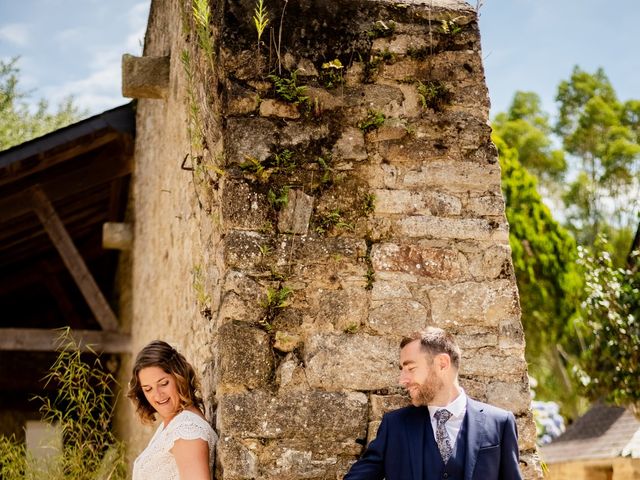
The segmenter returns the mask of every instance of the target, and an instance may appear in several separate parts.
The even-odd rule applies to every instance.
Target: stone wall
[[[463,386],[470,395],[512,410],[517,416],[525,478],[539,478],[517,290],[511,260],[496,151],[491,140],[476,13],[468,4],[455,0],[385,2],[369,0],[265,1],[271,21],[259,44],[252,19],[255,1],[211,2],[211,17],[203,29],[188,1],[153,2],[145,46],[145,56],[172,55],[168,99],[139,101],[132,217],[136,227],[131,267],[131,330],[136,350],[156,336],[171,339],[194,363],[204,379],[205,396],[220,439],[217,455],[217,478],[340,478],[374,434],[383,413],[407,403],[397,384],[398,344],[403,335],[429,325],[443,326],[456,334],[464,351],[461,372]],[[136,435],[138,449],[145,435]],[[189,171],[179,168],[184,158]]]

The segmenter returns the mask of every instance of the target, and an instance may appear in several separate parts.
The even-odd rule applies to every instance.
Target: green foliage
[[[374,110],[369,110],[366,118],[358,123],[358,127],[365,133],[378,129],[385,121],[385,115],[381,112]]]
[[[319,215],[315,218],[315,231],[318,233],[324,233],[336,229],[347,229],[352,230],[354,229],[354,225],[346,221],[343,216],[343,212],[337,208]]]
[[[640,176],[640,139],[638,133],[640,129],[638,101],[620,102],[602,68],[591,74],[575,67],[569,80],[560,83],[556,99],[559,105],[559,117],[555,131],[561,136],[564,148],[577,162],[577,169],[582,173],[571,185],[564,197],[567,210],[568,227],[575,233],[580,243],[586,245],[593,245],[598,235],[607,224],[620,228],[630,228],[636,221],[637,206],[628,200],[637,196],[638,180]]]
[[[457,23],[458,17],[449,20],[445,19],[441,20],[441,28],[443,33],[450,35],[456,35],[462,31],[462,27]]]
[[[611,257],[607,250],[607,242],[602,236],[596,243],[594,249],[580,249],[580,263],[583,267],[586,281],[585,288],[587,295],[583,303],[577,324],[577,328],[582,338],[583,349],[575,372],[589,398],[596,400],[603,399],[616,404],[635,407],[637,412],[640,407],[640,267],[640,252],[634,252],[630,268],[615,268]]]
[[[258,323],[268,332],[273,332],[273,322],[279,311],[289,306],[290,304],[290,298],[294,291],[289,287],[282,283],[276,288],[268,287],[264,298],[261,303],[262,308],[265,310],[265,315]]]
[[[274,155],[275,164],[275,168],[279,171],[287,173],[291,173],[297,166],[297,164],[294,156],[294,152],[287,149],[285,149]]]
[[[43,403],[40,410],[45,421],[57,424],[63,433],[64,442],[61,453],[44,465],[35,462],[28,455],[24,446],[4,437],[0,436],[0,478],[8,480],[26,479],[33,480],[44,478],[55,480],[71,479],[78,480],[118,480],[127,478],[123,446],[116,439],[110,429],[113,414],[114,394],[111,387],[116,381],[110,373],[106,373],[98,358],[91,364],[85,363],[67,328],[61,336],[61,351],[46,377],[47,383],[55,383],[57,394],[54,399],[38,397]]]
[[[183,50],[180,57],[187,80],[187,99],[188,121],[187,130],[192,150],[196,152],[202,151],[204,144],[204,131],[200,117],[200,106],[195,94],[195,85],[193,67],[190,53],[186,50]]]
[[[375,210],[375,204],[376,196],[372,193],[368,192],[363,195],[363,200],[362,198],[363,203],[362,207],[363,213],[366,216],[373,214]]]
[[[495,133],[505,141],[507,145],[517,149],[520,163],[528,170],[535,175],[545,184],[562,180],[567,168],[567,164],[563,149],[552,149],[552,141],[550,137],[552,130],[547,113],[542,111],[540,98],[536,93],[517,91],[507,113],[499,113],[494,119],[492,125]]]
[[[335,87],[344,83],[344,79],[342,74],[344,69],[342,62],[337,58],[331,61],[323,63],[321,67],[321,78],[323,83],[326,88],[331,89]]]
[[[268,24],[270,20],[268,16],[268,12],[264,6],[263,0],[257,0],[254,10],[254,14],[253,19],[257,34],[257,45],[259,50],[262,35]]]
[[[428,81],[425,83],[419,81],[417,84],[417,90],[420,101],[423,108],[430,108],[436,111],[441,111],[443,107],[451,103],[452,95],[450,91],[442,82],[436,81]]]
[[[82,116],[86,116],[87,112],[81,111],[73,104],[72,98],[68,98],[60,104],[54,113],[50,113],[48,103],[44,100],[39,101],[36,110],[32,113],[26,101],[27,95],[19,89],[19,70],[17,66],[18,58],[14,58],[6,62],[0,59],[0,151],[4,150],[78,121]]]
[[[284,100],[295,105],[307,105],[309,101],[308,96],[305,95],[307,86],[301,86],[297,85],[297,71],[293,71],[288,79],[273,74],[268,76],[274,86],[277,95]]]
[[[386,22],[378,19],[371,27],[367,32],[368,36],[373,39],[380,38],[389,37],[393,35],[396,29],[396,23],[392,21]]]
[[[537,392],[543,400],[558,399],[563,400],[570,413],[576,413],[571,404],[575,399],[564,363],[560,360],[558,352],[575,350],[570,334],[565,333],[569,321],[575,314],[580,302],[581,276],[576,264],[577,256],[577,246],[571,235],[556,222],[537,191],[537,180],[519,163],[517,150],[508,147],[502,139],[494,135],[493,140],[498,148],[507,218],[510,226],[509,236],[514,268],[520,295],[522,318],[526,339],[526,356],[530,364],[530,373],[541,382]],[[560,399],[556,395],[565,395]]]
[[[288,204],[289,198],[288,196],[290,188],[289,186],[285,186],[277,190],[269,189],[267,195],[267,199],[269,203],[274,209],[278,210]]]

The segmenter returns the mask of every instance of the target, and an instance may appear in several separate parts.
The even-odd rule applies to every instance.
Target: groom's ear
[[[439,353],[441,354],[437,354],[434,358],[434,364],[437,369],[441,371],[451,367],[451,360],[450,356],[446,353]]]

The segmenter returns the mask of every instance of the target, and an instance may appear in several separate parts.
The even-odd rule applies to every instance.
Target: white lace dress
[[[217,439],[217,435],[207,421],[195,413],[185,410],[177,415],[171,420],[166,428],[161,423],[146,448],[135,460],[133,468],[133,480],[179,480],[179,473],[175,459],[170,451],[176,440],[181,439],[189,440],[200,439],[207,441],[209,448],[209,465],[211,469],[214,459],[215,446]]]

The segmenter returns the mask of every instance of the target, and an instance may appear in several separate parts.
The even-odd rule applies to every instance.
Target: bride
[[[133,470],[133,480],[210,480],[214,457],[214,448],[218,437],[202,413],[203,402],[199,394],[199,385],[193,368],[179,352],[165,342],[156,340],[144,347],[137,356],[134,366],[127,396],[131,399],[138,415],[143,423],[152,424],[157,414],[162,421],[146,448],[135,460]]]

